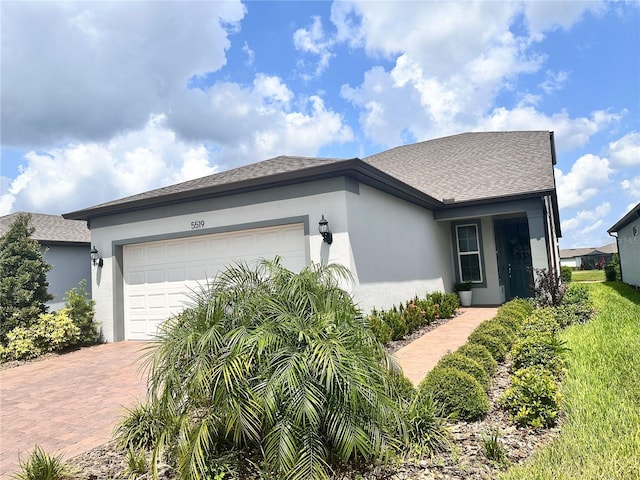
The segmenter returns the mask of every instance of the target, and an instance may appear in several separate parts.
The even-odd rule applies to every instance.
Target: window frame
[[[470,282],[476,287],[486,287],[487,283],[484,259],[484,252],[482,234],[482,227],[480,219],[475,219],[456,222],[452,222],[451,226],[455,268],[456,282],[463,282],[462,277],[462,273],[461,256],[466,255],[478,255],[480,280]],[[460,243],[459,229],[463,227],[474,227],[476,232],[477,250],[468,252],[461,252],[459,247]]]

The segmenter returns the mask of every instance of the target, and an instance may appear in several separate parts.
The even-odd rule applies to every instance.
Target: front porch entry
[[[530,297],[533,293],[528,289],[533,280],[532,260],[528,222],[526,217],[495,220],[494,225],[497,252],[499,279],[505,290],[506,301],[516,297],[523,298]]]

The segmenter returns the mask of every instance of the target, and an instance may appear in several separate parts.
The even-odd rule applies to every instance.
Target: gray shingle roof
[[[595,255],[610,254],[617,253],[617,247],[616,243],[612,243],[600,247],[594,248],[584,248],[562,249],[560,251],[560,258],[569,258],[585,256],[590,255]]]
[[[465,133],[394,148],[363,159],[364,161],[433,197],[441,201],[452,198],[458,202],[524,194],[555,189],[552,164],[553,154],[549,131],[518,131],[513,132],[487,132]]]
[[[346,159],[282,156],[215,174],[104,203],[85,209],[65,214],[66,218],[86,219],[101,215],[108,215],[129,209],[140,209],[158,205],[222,195],[229,195],[250,189],[268,188],[284,181],[301,182],[322,176],[350,175],[358,179],[355,169],[367,169],[366,175],[376,178],[377,188],[394,182],[395,191],[413,190],[409,195],[413,198],[424,195],[420,200],[433,207],[443,206],[444,199],[452,199],[456,202],[479,201],[554,191],[555,187],[553,172],[555,157],[551,133],[547,131],[522,131],[518,132],[488,132],[466,133],[394,148],[363,159]],[[559,230],[559,219],[556,223]]]
[[[85,221],[71,220],[67,220],[59,215],[52,215],[35,213],[31,213],[31,225],[36,228],[31,238],[43,243],[51,242],[74,243],[90,243],[91,237],[90,233]],[[17,212],[1,217],[0,218],[0,235],[4,235],[19,214],[25,212]]]
[[[227,185],[277,174],[301,170],[312,167],[343,161],[339,159],[287,156],[279,156],[274,158],[199,178],[149,191],[97,205],[92,208],[99,208],[143,200],[155,198],[223,185]]]

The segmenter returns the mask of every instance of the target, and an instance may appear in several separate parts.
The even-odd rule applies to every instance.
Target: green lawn
[[[578,270],[572,272],[572,280],[570,280],[574,282],[587,281],[605,281],[605,270]]]
[[[589,288],[598,313],[589,324],[570,327],[561,334],[571,349],[567,374],[563,384],[565,422],[558,438],[539,452],[529,464],[509,470],[502,479],[553,480],[640,480],[640,293],[618,282],[609,282],[600,284],[590,284]]]

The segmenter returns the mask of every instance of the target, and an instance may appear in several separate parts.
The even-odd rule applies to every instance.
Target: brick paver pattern
[[[495,316],[498,308],[487,307],[485,308],[464,308],[460,310],[460,314],[443,325],[427,333],[396,352],[395,356],[407,377],[414,385],[418,385],[424,377],[447,352],[453,351],[464,344],[472,331],[482,322]]]
[[[146,397],[146,378],[140,369],[143,362],[139,359],[146,344],[142,342],[117,342],[85,348],[60,356],[0,371],[0,479],[8,479],[18,468],[18,458],[26,459],[36,443],[50,454],[64,452],[64,458],[70,458],[90,450],[105,443],[111,438],[114,426],[125,412],[124,407],[133,407]]]
[[[142,342],[117,342],[90,347],[59,356],[0,371],[0,480],[6,480],[17,470],[19,457],[26,459],[36,443],[50,454],[64,453],[64,458],[71,458],[103,444],[111,439],[114,427],[125,412],[124,407],[132,407],[146,398],[146,379],[140,358],[146,344]],[[443,355],[463,344],[473,329],[483,321],[495,315],[497,308],[465,308],[458,316],[396,352],[395,356],[411,381],[416,385]]]

